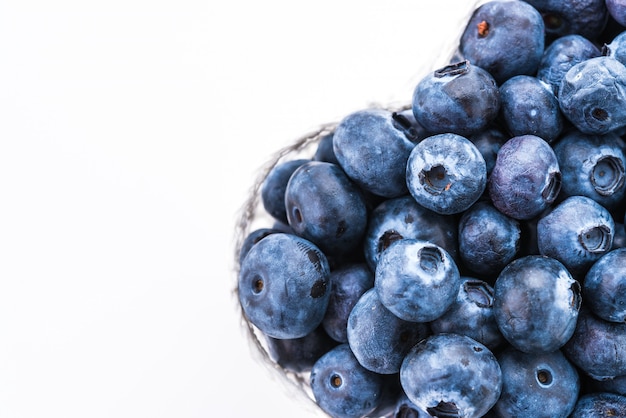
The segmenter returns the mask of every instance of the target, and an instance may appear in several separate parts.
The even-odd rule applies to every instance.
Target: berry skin
[[[502,1],[496,0],[486,2],[475,10],[462,34],[460,42],[460,51],[462,56],[473,64],[487,70],[499,84],[516,75],[531,75],[535,74],[544,51],[544,22],[539,12],[525,1]]]
[[[411,140],[412,136],[407,136],[407,130],[405,126],[394,119],[394,113],[383,109],[367,109],[354,112],[342,119],[335,130],[333,138],[333,146],[334,154],[347,175],[363,189],[376,195],[388,198],[401,196],[407,193],[405,172],[406,162],[414,144]],[[405,118],[400,121],[405,123]]]
[[[261,197],[263,205],[266,211],[277,220],[283,223],[288,223],[287,215],[285,205],[285,193],[289,179],[295,170],[302,165],[311,160],[305,159],[297,159],[282,162],[274,166],[270,171],[263,182],[261,189]]]
[[[537,224],[537,243],[540,254],[560,260],[576,279],[583,277],[589,267],[612,248],[615,227],[613,219],[607,209],[588,197],[580,196],[572,196],[560,203],[549,213],[541,218]]]
[[[503,384],[501,395],[493,410],[500,416],[505,417],[528,418],[542,418],[569,417],[576,404],[580,390],[580,379],[576,369],[559,350],[546,353],[533,355],[521,352],[509,346],[496,356],[501,367]]]
[[[605,134],[626,127],[626,67],[614,58],[603,56],[583,61],[570,68],[563,78],[558,93],[560,108],[566,118],[578,129],[582,132],[590,134]]]
[[[491,175],[497,156],[497,154],[504,143],[512,137],[507,134],[501,129],[494,126],[491,126],[482,131],[470,136],[468,138],[477,148],[485,160],[486,164],[487,176]]]
[[[288,220],[295,233],[312,242],[318,246],[329,256],[349,253],[357,246],[365,231],[367,224],[367,210],[365,202],[357,186],[348,178],[340,167],[331,163],[310,161],[297,168],[290,177],[285,193],[285,204]]]
[[[418,84],[414,91],[412,105],[412,109],[416,119],[425,129],[433,134],[444,133],[454,133],[465,136],[481,131],[497,116],[500,106],[499,90],[493,77],[486,71],[479,67],[472,65],[467,61],[461,61],[436,70],[424,77]]]
[[[414,346],[403,361],[400,373],[401,384],[408,398],[419,408],[436,417],[451,417],[478,418],[486,414],[496,402],[500,394],[502,386],[502,373],[496,358],[488,348],[468,337],[455,334],[436,334],[425,339]]]
[[[341,344],[326,353],[313,365],[310,376],[310,383],[314,398],[320,407],[332,417],[341,418],[360,418],[370,413],[379,406],[382,390],[382,380],[381,376],[362,367],[352,353],[348,344]]]
[[[606,6],[609,14],[618,24],[622,26],[626,26],[626,0],[605,0]]]
[[[457,134],[448,133],[430,136],[415,146],[410,154],[406,167],[406,180],[409,191],[417,203],[439,214],[448,215],[456,214],[464,211],[479,199],[485,190],[487,178],[485,160],[472,142],[466,138]]]
[[[398,317],[406,321],[419,322],[429,322],[441,316],[455,300],[460,284],[460,275],[457,266],[444,249],[429,242],[410,239],[405,239],[394,242],[381,255],[375,273],[375,288],[383,305]]]
[[[561,187],[561,174],[556,156],[551,146],[542,138],[532,135],[525,135],[512,138],[503,145],[498,153],[495,165],[489,178],[488,187],[488,192],[494,206],[501,212],[514,219],[521,220],[528,220],[538,215],[556,200]]]
[[[330,338],[323,328],[319,327],[305,336],[300,338],[288,339],[279,339],[266,336],[269,357],[284,369],[298,373],[310,371],[314,363],[323,355],[339,343]]]
[[[588,393],[581,396],[578,401],[572,414],[568,418],[594,418],[617,417],[626,417],[626,396],[622,396],[615,393],[597,392],[595,393]]]
[[[587,273],[583,285],[583,295],[585,302],[589,309],[602,319],[613,322],[626,323],[626,248],[620,248],[611,251],[602,256],[599,260],[594,263]]]
[[[588,38],[594,40],[600,36],[606,25],[608,17],[608,12],[605,4],[605,0],[528,0],[528,2],[538,10],[542,16],[545,24],[546,38],[549,40],[562,36],[570,34],[579,34]]]
[[[506,340],[519,351],[531,354],[538,354],[550,352],[559,349],[567,342],[574,332],[582,301],[580,285],[560,262],[548,257],[531,255],[516,259],[504,268],[495,283],[493,312],[499,329]]]
[[[313,243],[295,235],[283,233],[278,233],[267,236],[252,247],[242,262],[238,282],[238,291],[240,303],[247,318],[267,336],[275,338],[288,339],[304,337],[320,325],[328,305],[330,295],[329,288],[330,269],[326,257]]]

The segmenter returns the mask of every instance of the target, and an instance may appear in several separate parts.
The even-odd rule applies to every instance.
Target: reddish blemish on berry
[[[484,20],[477,24],[477,28],[479,37],[485,37],[488,35],[489,31],[489,23]]]

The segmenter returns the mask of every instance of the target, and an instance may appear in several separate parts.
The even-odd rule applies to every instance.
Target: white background
[[[11,0],[0,2],[0,418],[45,417],[81,418],[236,417],[305,417],[317,415],[270,376],[252,357],[241,331],[232,289],[234,285],[234,228],[238,212],[259,169],[276,150],[322,123],[335,121],[350,112],[374,103],[407,102],[421,74],[444,61],[473,2],[461,0],[319,0],[312,2],[277,0],[155,0],[59,1]]]

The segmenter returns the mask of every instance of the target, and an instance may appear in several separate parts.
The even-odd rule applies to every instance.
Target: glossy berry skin
[[[602,256],[599,260],[594,263],[587,273],[583,285],[583,296],[586,304],[593,313],[605,320],[613,322],[626,323],[626,248],[620,248],[611,251]]]
[[[310,371],[314,363],[323,355],[334,347],[339,344],[329,337],[322,327],[318,327],[313,331],[305,336],[300,338],[288,339],[279,339],[265,336],[269,355],[272,360],[286,370],[298,373]]]
[[[622,26],[626,26],[626,1],[622,0],[605,0],[606,5],[608,12],[613,19]]]
[[[566,357],[582,371],[594,379],[598,380],[611,379],[618,376],[626,375],[626,324],[605,321],[594,314],[584,305],[581,309],[574,334],[563,347],[562,350]]]
[[[438,214],[418,204],[411,196],[407,195],[402,197],[387,200],[378,205],[370,214],[368,226],[364,240],[365,259],[373,272],[376,268],[380,255],[387,247],[397,240],[405,238],[429,241],[445,249],[455,260],[458,255],[457,222],[453,216]]]
[[[614,37],[610,43],[604,45],[602,51],[602,55],[615,59],[626,66],[626,31],[623,31]]]
[[[448,133],[430,136],[415,146],[410,154],[406,167],[406,179],[409,192],[419,204],[437,213],[444,215],[450,215],[459,213],[467,209],[480,198],[485,189],[487,178],[485,160],[474,144],[466,138],[457,134]]]
[[[381,302],[375,289],[371,289],[364,293],[354,307],[349,317],[347,330],[348,342],[355,356],[363,367],[374,372],[387,375],[397,373],[406,354],[416,343],[430,334],[430,330],[425,323],[410,322],[401,319],[388,310]]]
[[[559,37],[547,46],[541,59],[536,77],[550,86],[554,94],[557,95],[562,79],[571,67],[585,60],[592,58],[601,56],[601,51],[595,44],[586,38],[578,34],[572,34]]]
[[[501,346],[504,340],[499,330],[493,314],[494,291],[490,285],[482,280],[469,277],[462,277],[456,299],[446,311],[445,313],[431,322],[430,326],[433,333],[452,333],[467,336],[483,344],[493,351]]]
[[[589,197],[603,206],[610,210],[615,209],[622,201],[626,193],[626,159],[624,142],[617,134],[596,135],[584,134],[578,131],[572,131],[560,139],[553,147],[562,175],[561,198],[578,195]]]
[[[622,396],[614,393],[598,392],[593,393],[588,393],[581,396],[576,405],[574,410],[568,418],[594,418],[617,417],[626,417],[626,396]]]
[[[333,142],[334,153],[341,166],[349,177],[362,188],[376,195],[388,198],[400,196],[407,193],[405,173],[406,162],[414,144],[407,135],[406,129],[404,125],[395,121],[393,112],[381,109],[366,109],[351,113],[340,121],[334,133]]]
[[[589,39],[595,39],[600,36],[606,25],[608,17],[608,12],[605,4],[605,0],[571,0],[567,1],[557,0],[528,0],[529,3],[537,9],[541,14],[545,23],[546,36],[549,40],[569,34],[579,34]]]
[[[540,254],[560,260],[575,278],[582,278],[591,265],[611,249],[615,228],[613,219],[607,209],[588,197],[580,196],[572,196],[559,203],[552,211],[540,219],[537,224],[537,243]]]
[[[489,72],[499,84],[516,75],[533,75],[536,71],[544,51],[544,22],[538,11],[527,3],[523,1],[516,1],[512,2],[495,0],[487,2],[476,9],[470,18],[467,25],[462,34],[460,42],[461,55],[473,64],[482,68]]]
[[[485,160],[486,166],[487,176],[489,176],[494,167],[498,152],[503,144],[511,138],[511,136],[498,127],[492,126],[475,134],[468,137],[468,138],[477,148]]]
[[[364,262],[362,263],[351,263],[331,271],[330,277],[331,289],[329,304],[322,324],[328,335],[338,342],[347,343],[347,324],[349,315],[352,309],[362,295],[374,286],[374,274]]]
[[[592,134],[603,134],[620,129],[626,126],[626,67],[618,61],[610,57],[603,56],[589,59],[575,65],[566,73],[562,80],[558,93],[560,108],[565,117],[577,128],[582,132]]]
[[[500,106],[499,90],[492,76],[482,68],[472,65],[467,61],[461,61],[441,68],[425,76],[418,84],[413,92],[412,107],[415,118],[425,129],[433,134],[444,133],[454,133],[465,136],[481,131],[497,116]]]
[[[468,418],[481,417],[489,411],[500,395],[502,384],[502,373],[496,358],[488,348],[468,337],[455,334],[435,334],[420,342],[408,353],[402,364],[400,375],[401,384],[408,398],[421,409],[436,417],[464,417]]]
[[[573,410],[577,401],[580,390],[580,378],[576,369],[559,350],[541,354],[529,354],[519,351],[512,347],[508,347],[496,355],[501,368],[503,384],[501,395],[493,410],[501,417],[532,418],[547,418],[568,417]]]
[[[279,163],[273,167],[263,181],[261,188],[261,197],[263,206],[268,213],[277,220],[284,223],[288,222],[285,204],[285,193],[289,179],[295,170],[302,165],[311,160],[307,159],[297,159],[286,161]]]
[[[504,268],[495,283],[493,313],[499,328],[505,339],[518,350],[529,354],[546,353],[559,349],[567,342],[574,332],[581,304],[581,292],[580,285],[560,262],[548,257],[532,255],[516,259]]]
[[[285,193],[285,204],[288,220],[295,233],[319,246],[326,255],[345,254],[353,250],[361,240],[367,226],[367,209],[363,196],[357,186],[350,180],[339,166],[325,162],[311,161],[304,164],[294,171],[288,183]]]
[[[315,329],[321,324],[327,308],[330,295],[329,286],[330,269],[325,255],[313,243],[295,235],[283,233],[278,233],[267,236],[252,247],[241,264],[238,281],[238,297],[246,318],[262,332],[269,337],[285,339],[304,337]]]
[[[459,252],[465,266],[480,277],[490,280],[494,280],[503,268],[517,256],[520,247],[521,231],[519,222],[498,211],[489,201],[479,201],[463,213],[459,221]]]
[[[550,143],[556,140],[563,129],[563,117],[559,107],[559,103],[550,86],[533,76],[519,75],[510,78],[500,86],[501,106],[501,116],[511,136],[517,136],[529,134],[538,136]]]
[[[382,390],[382,380],[381,376],[363,368],[358,362],[347,344],[341,344],[328,352],[317,361],[312,368],[310,376],[310,384],[315,401],[330,416],[340,418],[357,418],[365,416],[377,408],[380,401]]]
[[[395,242],[391,245],[381,254],[375,273],[375,288],[383,305],[395,315],[404,320],[416,322],[429,322],[441,316],[454,301],[457,295],[461,280],[458,268],[447,252],[442,248],[426,241],[410,239],[403,239]]]
[[[556,156],[551,146],[542,138],[532,135],[525,135],[512,138],[503,145],[498,153],[495,165],[490,176],[488,184],[488,192],[494,206],[501,212],[514,219],[521,220],[528,220],[538,215],[556,200],[561,187],[561,174]]]

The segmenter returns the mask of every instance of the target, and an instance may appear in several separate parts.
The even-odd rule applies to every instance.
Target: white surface
[[[304,408],[252,358],[240,332],[233,296],[233,232],[237,213],[259,168],[275,150],[319,125],[375,102],[408,101],[418,77],[448,46],[459,29],[455,24],[471,7],[463,0],[422,1],[320,0],[313,2],[282,1],[112,0],[104,2],[19,0],[0,4],[0,353],[0,417],[124,418],[264,417],[315,417],[312,409]]]

